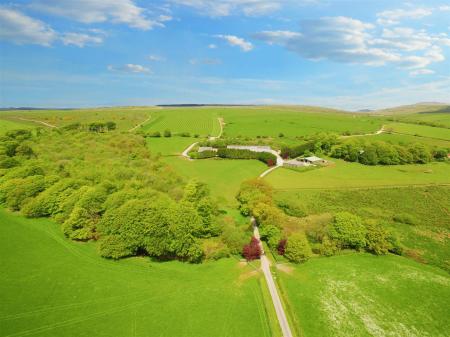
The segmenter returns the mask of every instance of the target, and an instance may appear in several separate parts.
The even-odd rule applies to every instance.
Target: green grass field
[[[258,177],[263,172],[267,169],[267,166],[260,162],[255,160],[230,160],[212,159],[192,161],[179,157],[169,157],[164,159],[176,172],[187,179],[194,178],[200,181],[207,183],[211,190],[211,195],[223,200],[228,205],[236,203],[235,197],[240,187],[242,181]]]
[[[382,126],[382,121],[376,118],[365,115],[331,112],[322,113],[305,111],[301,109],[275,108],[266,107],[264,108],[245,108],[223,109],[220,113],[224,118],[226,124],[225,129],[225,135],[230,137],[243,136],[253,137],[262,136],[278,137],[279,133],[283,133],[286,137],[290,137],[308,135],[320,132],[328,132],[343,133],[347,131],[354,133],[369,133],[377,131]]]
[[[381,133],[383,134],[375,135],[358,137],[357,140],[378,141],[384,141],[393,144],[401,144],[422,143],[431,146],[450,148],[450,141],[424,137],[416,136],[412,135],[389,133]]]
[[[218,121],[218,117],[217,110],[209,108],[177,108],[175,109],[159,109],[152,112],[150,121],[143,126],[142,130],[151,132],[152,131],[157,131],[162,132],[167,129],[174,133],[188,132],[193,135],[198,134],[202,136],[217,136],[220,132],[220,125]]]
[[[401,115],[395,116],[395,119],[401,122],[403,121],[405,122],[412,123],[429,122],[437,124],[444,125],[447,127],[450,127],[450,107],[448,107],[448,111],[445,113],[419,113],[411,115]]]
[[[386,129],[402,134],[414,135],[418,136],[444,140],[450,141],[450,129],[441,128],[428,126],[424,125],[420,125],[405,123],[390,123],[386,125]]]
[[[118,130],[127,131],[148,119],[157,108],[151,107],[124,107],[122,108],[109,108],[87,109],[65,110],[41,110],[23,111],[21,110],[0,112],[3,119],[13,120],[17,118],[21,118],[45,122],[59,127],[78,122],[84,124],[95,122],[101,122],[112,121],[116,122]],[[42,124],[34,122],[26,122],[31,125],[44,127]]]
[[[10,130],[21,129],[33,127],[34,126],[26,123],[21,123],[20,121],[16,121],[10,120],[0,119],[0,134],[2,134]]]
[[[63,237],[58,225],[46,220],[28,220],[0,210],[0,246],[1,254],[0,303],[0,336],[113,336],[117,337],[144,336],[256,336],[271,336],[268,318],[265,311],[259,276],[251,266],[240,266],[234,258],[200,265],[191,265],[178,262],[155,263],[146,258],[136,258],[118,261],[104,260],[97,255],[93,244],[70,242]]]
[[[421,165],[379,166],[367,166],[356,163],[351,163],[335,159],[331,159],[334,164],[327,167],[301,172],[285,168],[277,169],[264,178],[277,189],[289,190],[292,189],[316,189],[339,188],[355,188],[409,185],[442,184],[450,184],[449,163],[433,163]]]
[[[184,137],[170,137],[168,138],[162,137],[158,138],[146,138],[148,149],[154,154],[161,153],[162,156],[168,156],[179,155],[190,145],[195,142],[200,141],[196,138]]]
[[[423,265],[401,257],[393,256],[385,256],[379,257],[366,254],[352,254],[328,258],[313,259],[302,265],[292,266],[289,272],[278,271],[278,278],[288,302],[288,306],[293,314],[296,327],[304,337],[341,337],[356,336],[360,337],[403,336],[425,336],[442,337],[447,336],[450,329],[450,321],[448,315],[448,304],[450,300],[450,278],[448,274],[436,268]]]

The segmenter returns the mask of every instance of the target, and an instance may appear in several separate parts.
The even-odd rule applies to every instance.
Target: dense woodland
[[[143,254],[162,259],[177,259],[193,262],[201,261],[204,256],[215,258],[240,250],[245,240],[245,234],[234,226],[234,222],[229,219],[218,219],[218,207],[211,198],[207,186],[196,181],[185,182],[146,148],[145,140],[139,135],[115,132],[103,132],[103,126],[99,129],[71,127],[64,130],[38,130],[34,132],[26,130],[11,131],[1,138],[0,157],[1,176],[0,181],[0,202],[14,211],[21,211],[26,217],[51,217],[60,223],[66,236],[72,239],[81,241],[94,240],[99,242],[99,252],[103,257],[116,258]]]

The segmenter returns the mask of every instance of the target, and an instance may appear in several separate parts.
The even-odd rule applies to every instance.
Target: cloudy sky
[[[0,0],[0,106],[74,107],[179,103],[308,104],[352,109],[377,108],[426,101],[450,102],[450,0],[403,1],[389,0],[96,0]]]

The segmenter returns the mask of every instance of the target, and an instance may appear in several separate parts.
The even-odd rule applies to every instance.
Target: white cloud
[[[109,22],[122,24],[126,24],[131,27],[143,30],[148,30],[157,27],[161,27],[165,26],[162,22],[171,20],[171,17],[163,15],[155,19],[151,19],[146,16],[143,8],[137,6],[133,0],[39,0],[30,7],[50,14],[69,18],[84,23],[92,23]]]
[[[374,25],[346,17],[327,17],[316,20],[303,21],[300,32],[284,31],[266,31],[255,34],[255,38],[262,40],[269,44],[280,45],[293,52],[307,59],[314,60],[328,60],[343,63],[351,63],[378,66],[389,64],[393,64],[401,68],[414,69],[424,68],[433,63],[446,60],[441,46],[448,46],[450,41],[446,33],[432,35],[423,30],[416,30],[408,28],[398,27],[391,29],[383,29],[381,33],[376,30]]]
[[[450,11],[450,6],[448,5],[441,5],[443,6],[439,6],[438,9],[441,11]]]
[[[99,36],[90,35],[83,33],[65,33],[61,35],[61,39],[64,45],[73,45],[77,46],[81,48],[88,44],[100,44],[103,42],[103,38]]]
[[[247,41],[246,41],[242,38],[232,35],[223,35],[219,34],[214,36],[216,37],[227,41],[229,45],[238,47],[245,52],[250,52],[253,48],[253,44]]]
[[[258,16],[272,13],[280,9],[286,0],[225,0],[218,1],[216,0],[171,0],[169,1],[175,4],[190,7],[197,10],[201,13],[213,17],[218,17],[229,16],[235,14],[243,14],[247,16]]]
[[[135,64],[126,64],[122,66],[114,66],[110,65],[106,68],[110,71],[121,72],[129,73],[142,74],[150,74],[151,70],[141,65]]]
[[[30,17],[16,10],[4,7],[0,7],[0,39],[18,44],[35,44],[45,46],[50,46],[57,38],[57,33],[50,27],[41,21]]]
[[[149,55],[148,58],[150,61],[157,62],[162,62],[166,61],[166,58],[158,55]]]
[[[412,76],[427,75],[434,74],[435,72],[435,71],[428,69],[424,68],[424,69],[415,70],[410,72],[411,77]]]
[[[415,8],[413,9],[402,9],[388,10],[378,13],[377,16],[378,17],[377,22],[382,25],[394,25],[399,24],[402,19],[420,19],[427,16],[431,15],[433,13],[432,9],[426,8]]]
[[[210,49],[216,49],[217,47],[217,45],[213,44],[209,44],[208,47]]]

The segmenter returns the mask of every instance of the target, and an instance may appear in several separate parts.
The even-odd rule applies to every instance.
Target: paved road
[[[270,262],[266,255],[265,255],[261,241],[259,241],[262,250],[261,263],[261,267],[265,277],[271,296],[276,312],[277,316],[282,332],[283,337],[293,337],[292,333],[290,329],[289,324],[276,287],[272,274],[270,270]],[[252,218],[252,222],[254,227],[254,236],[259,240],[260,238],[259,231],[254,218]]]

